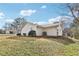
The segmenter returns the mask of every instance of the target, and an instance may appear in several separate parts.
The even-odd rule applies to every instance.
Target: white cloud
[[[2,12],[0,12],[0,18],[4,18],[5,16],[6,15]]]
[[[34,12],[35,14],[36,10],[32,10],[30,9],[28,10],[21,10],[20,13],[21,16],[31,16]]]
[[[5,19],[0,19],[0,23],[11,23],[15,20],[13,19],[7,19],[3,18]]]
[[[68,16],[57,16],[59,17],[52,18],[47,21],[50,23],[57,21],[63,20],[64,21],[71,20],[72,19],[73,21],[73,18]]]
[[[45,21],[33,22],[40,25],[51,23],[62,20],[63,21],[66,23],[71,23],[73,19],[72,17],[66,16],[57,16],[59,17],[52,18],[48,20],[48,22]]]
[[[37,22],[33,22],[39,25],[47,24],[48,23],[44,21],[41,21]]]
[[[60,21],[58,20],[62,17],[61,16],[57,16],[59,17],[49,19],[48,21],[49,23],[57,21]]]
[[[1,24],[0,28],[4,28],[2,27],[6,24],[4,23],[12,23],[14,20],[10,18],[2,18],[4,19],[0,19],[0,26]]]
[[[47,8],[47,6],[46,5],[42,5],[41,8]]]
[[[14,20],[15,19],[6,19],[5,22],[12,23]]]

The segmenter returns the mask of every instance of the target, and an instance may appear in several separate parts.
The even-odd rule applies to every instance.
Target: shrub
[[[17,33],[17,36],[21,36],[21,33]]]
[[[26,36],[26,33],[23,33],[23,36]]]

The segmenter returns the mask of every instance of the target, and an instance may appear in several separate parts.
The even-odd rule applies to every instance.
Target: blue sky
[[[58,17],[59,18],[62,16],[68,16],[69,15],[69,11],[67,7],[66,8],[66,4],[62,3],[56,3],[58,4],[54,3],[31,3],[33,4],[29,3],[3,3],[5,4],[0,4],[0,28],[4,26],[3,25],[7,22],[12,22],[15,18],[19,17],[23,17],[29,21],[34,22],[40,23],[44,23],[54,21],[56,21]]]

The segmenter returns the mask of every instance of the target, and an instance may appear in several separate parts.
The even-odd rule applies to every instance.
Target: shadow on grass
[[[9,36],[11,37],[6,37],[6,39],[20,39],[22,37],[18,36]]]
[[[32,37],[20,36],[9,36],[11,37],[6,37],[6,39],[10,39],[21,40],[28,40],[26,39],[31,40],[35,40],[36,38],[37,37]]]
[[[65,45],[67,45],[75,43],[72,39],[67,38],[63,37],[55,37],[51,38],[48,38],[52,41],[55,41],[59,43],[61,43]]]
[[[67,45],[75,43],[72,39],[67,38],[63,37],[42,37],[47,39],[53,41],[55,41],[59,43],[61,43],[65,45]],[[23,36],[14,36],[12,37],[8,37],[5,39],[22,39]],[[26,40],[26,38],[30,39],[33,38],[31,39],[39,38],[43,38],[41,37],[25,37]]]

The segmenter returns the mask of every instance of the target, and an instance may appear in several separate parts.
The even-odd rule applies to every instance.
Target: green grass
[[[77,39],[79,39],[79,34],[76,34],[75,37]]]
[[[24,37],[10,36],[0,36],[0,55],[5,56],[53,56],[68,55],[79,55],[79,42],[75,42],[69,39],[63,38],[42,38],[28,37]]]

